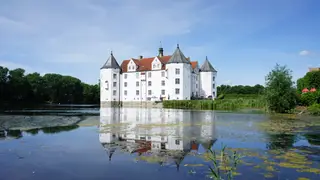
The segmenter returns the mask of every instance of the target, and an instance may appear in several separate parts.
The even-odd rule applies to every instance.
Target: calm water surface
[[[235,150],[243,156],[242,161],[237,169],[238,174],[235,179],[249,180],[264,179],[288,179],[293,180],[301,178],[314,179],[320,179],[320,120],[315,118],[307,119],[291,119],[287,117],[279,117],[275,118],[260,114],[236,113],[227,113],[211,111],[196,111],[161,109],[113,108],[103,108],[99,110],[95,109],[68,110],[64,112],[50,111],[49,116],[43,115],[45,111],[34,110],[14,112],[0,116],[0,126],[7,130],[0,131],[0,179],[14,180],[19,179],[41,180],[46,179],[128,179],[132,180],[155,179],[207,179],[209,174],[208,167],[213,164],[206,158],[208,148],[219,150],[222,144],[227,146],[231,150]],[[57,126],[52,127],[52,123],[44,123],[40,121],[55,122]],[[53,118],[54,112],[60,115]]]

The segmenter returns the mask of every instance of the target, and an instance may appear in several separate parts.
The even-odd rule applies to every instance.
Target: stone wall
[[[100,105],[101,108],[112,107],[120,107],[118,106],[127,107],[139,107],[156,108],[161,108],[163,107],[161,102],[157,103],[153,101],[139,101],[141,102],[133,101],[127,101],[123,102],[117,101],[102,101]]]

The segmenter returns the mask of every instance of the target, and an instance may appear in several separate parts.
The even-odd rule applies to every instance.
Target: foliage
[[[319,100],[320,102],[320,92],[319,90],[315,92],[309,92],[301,94],[301,99],[300,99],[302,104],[308,106],[309,106],[315,103],[320,103]]]
[[[308,107],[308,111],[310,114],[320,116],[320,104],[314,104]]]
[[[55,103],[99,103],[100,94],[99,89],[99,85],[89,85],[82,82],[78,79],[74,77],[70,76],[65,76],[58,74],[46,74],[42,76],[38,73],[26,74],[24,69],[19,68],[11,70],[7,68],[0,66],[0,102],[3,106],[4,103],[8,104],[27,103],[44,103],[48,102]]]
[[[222,180],[225,176],[228,180],[232,180],[235,174],[237,174],[236,171],[237,166],[240,162],[241,157],[236,151],[232,151],[231,153],[226,151],[226,145],[225,147],[224,145],[219,154],[210,148],[207,150],[211,153],[207,154],[207,158],[212,162],[213,166],[209,166],[210,172],[210,176],[215,180]]]
[[[311,71],[313,72],[308,72],[305,76],[297,80],[297,89],[300,94],[304,88],[308,88],[310,90],[312,88],[320,89],[320,71]]]
[[[258,84],[254,86],[250,86],[246,85],[247,86],[239,85],[234,86],[226,85],[222,85],[217,87],[218,97],[221,94],[227,94],[240,95],[238,94],[245,95],[249,95],[256,94],[254,95],[261,94],[262,94],[264,90],[264,86]]]
[[[234,110],[244,108],[264,108],[265,104],[262,98],[260,98],[262,97],[254,99],[250,98],[243,99],[245,98],[228,99],[214,100],[169,100],[163,101],[163,106],[164,108],[185,109],[191,109],[212,110]]]
[[[295,107],[297,102],[296,91],[293,86],[295,84],[292,80],[291,70],[287,69],[287,67],[285,66],[280,66],[278,63],[273,70],[266,76],[266,84],[265,93],[264,93],[267,104],[267,108],[271,111],[273,111],[279,113],[284,113],[289,111]]]

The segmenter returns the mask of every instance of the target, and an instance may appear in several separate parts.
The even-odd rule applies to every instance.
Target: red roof
[[[316,92],[316,88],[312,88],[311,87],[310,92]]]
[[[304,92],[308,92],[310,91],[306,88],[305,88],[301,91]]]
[[[152,63],[155,57],[148,57],[150,58],[134,59],[132,57],[132,59],[138,67],[139,68],[135,71],[151,71],[152,69]],[[165,70],[165,65],[169,60],[172,57],[170,56],[163,56],[161,57],[157,56],[157,58],[161,61],[162,65],[162,70]],[[129,60],[124,60],[121,65],[122,72],[128,72],[128,66],[127,66],[131,59]],[[198,62],[196,61],[192,61],[194,62],[190,62],[192,66],[193,69],[197,66]]]
[[[198,63],[197,61],[194,61],[190,62],[192,66],[193,70],[194,69],[197,67]]]

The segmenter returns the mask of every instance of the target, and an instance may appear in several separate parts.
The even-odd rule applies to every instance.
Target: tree
[[[10,70],[7,68],[0,66],[0,108],[4,107],[8,105],[19,105],[21,102],[24,106],[25,104],[44,103],[50,102],[57,103],[83,103],[98,104],[100,99],[100,91],[99,84],[91,85],[82,82],[78,79],[74,77],[70,76],[66,76],[52,73],[42,76],[38,73],[25,74],[25,70],[20,68]]]
[[[283,113],[287,112],[292,109],[296,106],[296,95],[294,87],[293,88],[294,83],[292,80],[291,70],[290,70],[285,66],[281,66],[277,63],[275,67],[266,77],[265,97],[267,105],[267,106],[270,111],[273,111],[279,113]]]
[[[2,102],[8,99],[7,92],[8,94],[8,72],[9,72],[8,68],[7,68],[0,66],[0,102]]]

